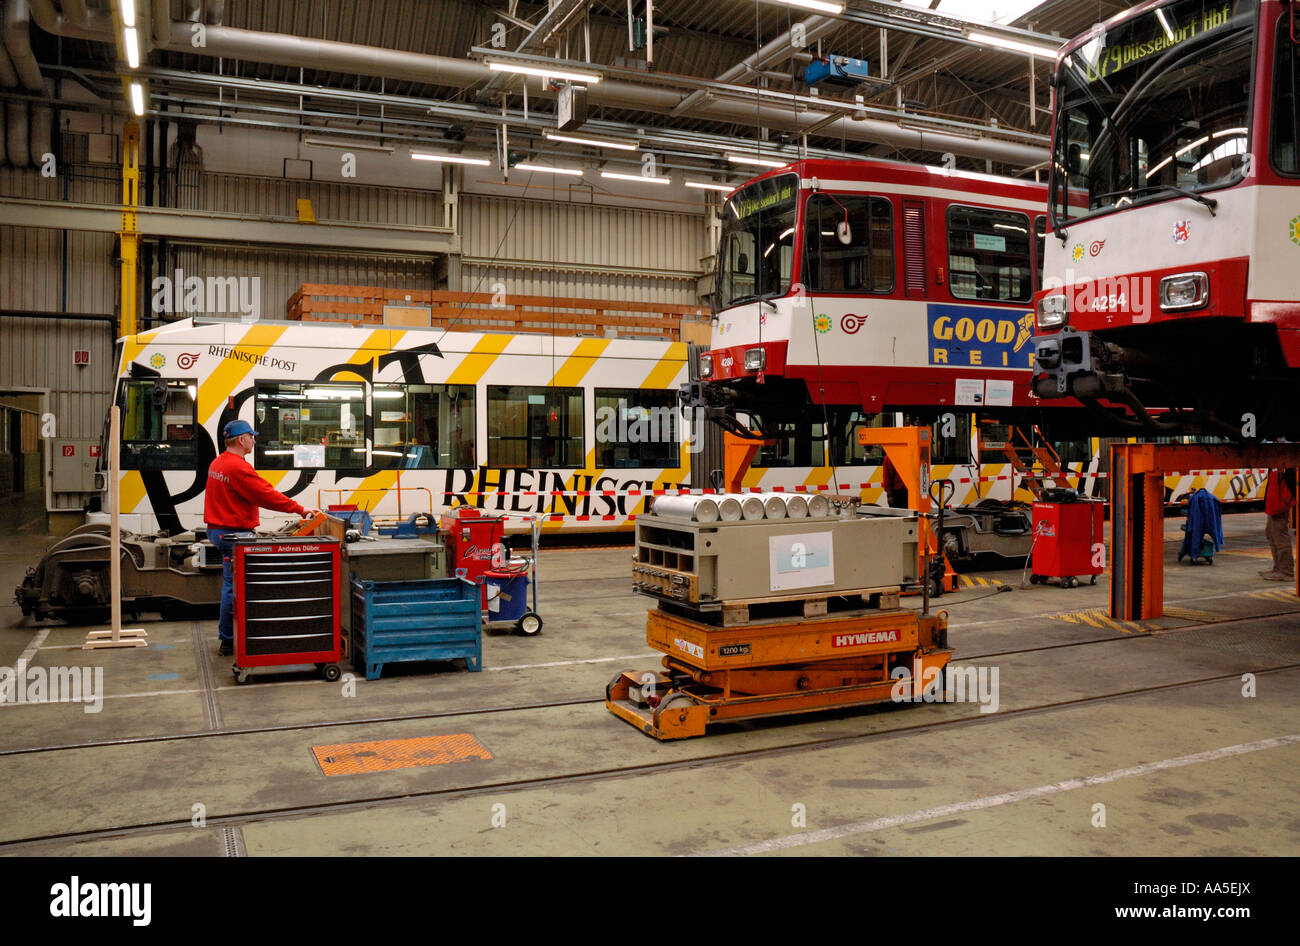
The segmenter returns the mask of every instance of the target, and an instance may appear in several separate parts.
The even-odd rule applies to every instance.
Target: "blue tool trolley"
[[[482,636],[479,588],[476,584],[459,578],[376,582],[353,578],[351,582],[351,637],[353,666],[365,672],[367,681],[378,679],[387,662],[465,659],[468,669],[476,672],[481,669]]]

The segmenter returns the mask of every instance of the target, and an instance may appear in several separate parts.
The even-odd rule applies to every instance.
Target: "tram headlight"
[[[707,353],[700,354],[699,365],[699,378],[706,379],[711,377],[713,373],[713,361],[711,355]]]
[[[761,348],[753,348],[745,351],[744,358],[744,366],[747,371],[755,371],[762,370],[765,366],[765,350]]]
[[[1160,304],[1162,310],[1185,310],[1203,307],[1207,304],[1209,297],[1209,284],[1208,275],[1203,272],[1193,272],[1166,276],[1160,280]]]
[[[1060,293],[1045,296],[1038,301],[1037,324],[1040,329],[1051,328],[1056,328],[1064,325],[1068,318],[1068,303],[1066,294]]]

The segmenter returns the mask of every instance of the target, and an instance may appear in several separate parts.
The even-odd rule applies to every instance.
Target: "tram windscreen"
[[[1088,194],[1086,215],[1176,196],[1182,191],[1199,192],[1240,179],[1250,147],[1250,107],[1253,41],[1258,12],[1258,0],[1179,0],[1128,19],[1065,56],[1058,66],[1057,107],[1051,189],[1056,220],[1066,220],[1066,194]]]
[[[723,211],[722,231],[719,253],[717,296],[719,309],[746,302],[781,295],[789,291],[794,257],[796,202],[798,179],[796,175],[782,175],[756,182],[744,188],[728,200]]]

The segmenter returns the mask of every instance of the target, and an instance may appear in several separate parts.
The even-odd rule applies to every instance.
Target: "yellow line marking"
[[[482,337],[470,353],[466,354],[460,363],[449,375],[446,384],[476,384],[510,343],[514,336],[498,334],[489,334]]]
[[[685,365],[686,353],[686,343],[670,343],[667,354],[663,356],[641,384],[640,389],[653,389],[657,390],[669,388],[682,370]]]
[[[610,345],[612,339],[583,339],[557,370],[550,383],[554,387],[577,387],[595,364],[597,360]]]

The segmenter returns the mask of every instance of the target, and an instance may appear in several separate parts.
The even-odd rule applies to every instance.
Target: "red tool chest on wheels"
[[[235,601],[234,628],[236,681],[244,683],[251,668],[314,664],[328,682],[340,678],[341,641],[340,618],[340,545],[336,539],[327,537],[250,537],[233,541]]]
[[[1098,546],[1104,542],[1102,502],[1080,500],[1061,502],[1034,502],[1033,509],[1032,583],[1041,583],[1051,578],[1059,579],[1063,587],[1073,587],[1079,584],[1077,576],[1091,576],[1092,585],[1103,570],[1104,555],[1098,554]]]

